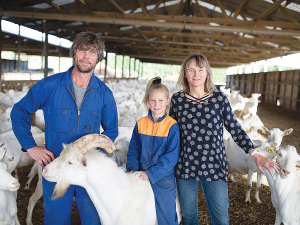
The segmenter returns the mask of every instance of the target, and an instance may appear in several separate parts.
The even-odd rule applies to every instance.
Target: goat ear
[[[265,126],[262,126],[262,133],[270,134],[269,133],[268,127],[267,129]]]
[[[6,156],[7,151],[6,149],[3,153],[3,154],[0,155],[0,160],[2,163],[5,159],[5,155]]]
[[[289,135],[293,130],[293,128],[291,128],[286,130],[285,130],[282,135],[283,136]]]
[[[83,166],[86,167],[87,165],[87,161],[86,157],[82,157],[81,161]]]

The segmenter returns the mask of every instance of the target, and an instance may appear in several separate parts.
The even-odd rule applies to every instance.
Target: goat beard
[[[54,188],[53,192],[53,196],[52,198],[53,200],[63,196],[67,190],[70,185],[70,183],[65,180],[62,180],[58,182],[57,183]]]

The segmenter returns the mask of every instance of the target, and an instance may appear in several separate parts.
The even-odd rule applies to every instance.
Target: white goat
[[[42,181],[42,168],[39,164],[39,163],[35,161],[31,170],[28,176],[29,178],[29,179],[26,184],[25,189],[28,189],[31,181],[37,172],[38,174],[38,180],[36,188],[34,192],[30,198],[29,201],[27,209],[26,225],[32,225],[32,214],[34,207],[39,199],[41,198],[43,194]]]
[[[9,148],[5,139],[0,139],[0,156],[1,160],[2,158],[6,161],[12,161],[14,160],[14,156],[12,152]]]
[[[93,148],[99,147],[110,153],[116,149],[110,139],[103,135],[97,134],[90,134],[79,139],[72,144],[64,146],[64,150],[59,157],[45,167],[43,171],[43,175],[48,181],[57,182],[55,189],[56,197],[62,196],[71,184],[84,187],[92,200],[98,212],[102,225],[157,225],[154,195],[149,181],[144,181],[133,173],[127,173],[121,168],[110,158],[103,153],[96,150],[88,151]]]
[[[4,156],[3,156],[0,161],[0,203],[1,201],[0,208],[0,220],[2,225],[20,225],[17,215],[16,193],[16,192],[19,188],[19,183],[10,173],[5,162],[3,160]]]
[[[247,189],[245,198],[245,202],[251,202],[250,196],[250,192],[252,187],[252,177],[254,172],[257,172],[257,182],[256,189],[255,198],[258,203],[261,203],[261,200],[259,198],[259,189],[261,185],[261,182],[263,174],[257,167],[255,162],[250,155],[251,154],[246,154],[244,150],[239,147],[233,140],[231,137],[224,141],[229,169],[229,173],[248,174],[247,184]],[[270,159],[274,159],[275,157],[274,153],[269,153],[269,144],[270,143],[266,142],[261,144],[261,146],[256,149],[261,155]]]
[[[127,158],[127,154],[128,152],[130,139],[126,137],[123,137],[119,139],[114,142],[116,149],[112,154],[112,159],[116,162],[119,167],[123,167],[124,169],[126,168]]]
[[[235,112],[236,110],[240,111],[244,109],[246,102],[250,101],[249,100],[249,99],[244,97],[240,94],[237,94],[235,99],[233,99],[231,103],[230,102],[232,109],[232,111]]]
[[[15,136],[10,136],[4,138],[6,141],[9,148],[13,153],[14,157],[14,160],[7,162],[9,170],[12,172],[15,171],[15,176],[17,179],[17,168],[25,166],[27,166],[33,163],[34,161],[29,155],[27,152],[22,152],[20,143],[18,141]],[[37,145],[41,145],[44,144],[45,140],[45,138],[44,133],[35,133],[34,135],[33,133],[34,141],[35,139]]]
[[[260,101],[258,99],[261,95],[262,94],[255,93],[253,93],[251,98],[249,98],[249,101],[245,103],[244,109],[240,112],[239,117],[244,119],[252,115],[252,116],[257,114],[257,110],[258,104]]]
[[[10,115],[12,109],[10,106],[9,108],[1,110],[0,125],[0,133],[2,133],[12,130],[12,125]]]
[[[273,177],[268,170],[264,168],[266,175],[271,191],[271,200],[274,207],[276,211],[276,216],[275,225],[280,225],[282,221],[284,225],[296,225],[300,224],[300,174],[294,172],[294,168],[300,161],[300,156],[294,146],[287,146],[281,149],[277,148],[279,147],[270,145],[276,149],[274,151],[277,156],[276,160],[279,165],[280,169],[280,174],[276,173],[272,167]]]
[[[257,139],[257,130],[260,129],[262,130],[264,125],[260,119],[257,115],[252,115],[254,116],[251,116],[242,121],[240,124],[250,138],[251,139]]]
[[[282,141],[283,137],[289,135],[293,130],[293,128],[288,129],[283,131],[278,128],[274,128],[270,130],[264,126],[262,128],[262,133],[266,133],[268,136],[268,140],[266,140],[270,143],[272,142],[278,144],[276,145],[280,146]],[[258,140],[253,140],[253,142],[256,146],[260,146],[263,142],[264,141]]]

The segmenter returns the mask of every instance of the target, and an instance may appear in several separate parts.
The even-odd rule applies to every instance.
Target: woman
[[[182,87],[181,91],[174,94],[171,100],[170,116],[174,118],[179,124],[181,136],[180,153],[176,168],[176,174],[178,191],[183,220],[183,225],[192,225],[199,224],[198,217],[198,198],[199,182],[201,184],[205,197],[211,225],[229,225],[228,207],[229,209],[228,190],[228,169],[226,155],[223,140],[223,126],[232,136],[234,141],[238,145],[247,153],[251,154],[259,169],[265,174],[262,167],[266,167],[271,173],[270,165],[278,172],[279,167],[275,162],[257,154],[251,141],[236,119],[231,109],[230,104],[226,96],[215,88],[212,79],[212,71],[206,58],[200,54],[196,53],[191,55],[183,62],[180,75],[177,84]]]

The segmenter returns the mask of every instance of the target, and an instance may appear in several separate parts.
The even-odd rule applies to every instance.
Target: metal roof
[[[81,31],[92,31],[104,37],[107,51],[122,55],[127,55],[138,59],[144,62],[175,64],[181,64],[184,58],[194,52],[199,52],[206,56],[212,67],[227,67],[290,54],[300,52],[300,0],[205,0],[199,1],[193,0],[69,0],[0,0],[0,15],[6,20],[44,32],[46,28],[50,34],[71,40]],[[32,52],[41,52],[41,46],[33,45],[28,42],[26,46],[22,46],[22,53],[31,48]],[[3,50],[13,48],[13,40],[3,38]],[[51,55],[55,54],[55,47],[53,47]]]

